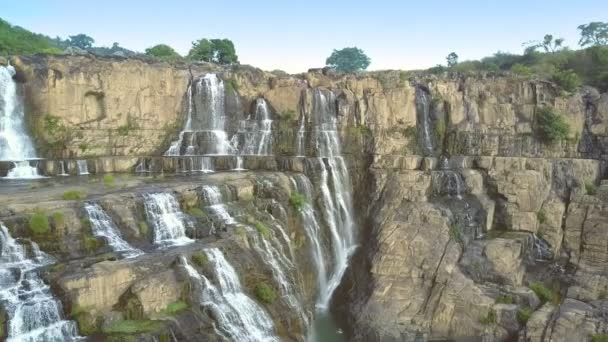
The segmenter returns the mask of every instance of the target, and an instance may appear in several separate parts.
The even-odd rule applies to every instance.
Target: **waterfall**
[[[320,289],[320,295],[316,305],[323,311],[327,310],[329,302],[334,291],[340,283],[343,275],[346,270],[350,256],[356,247],[354,235],[354,228],[350,178],[348,170],[340,150],[340,142],[337,129],[336,118],[337,113],[335,95],[330,91],[316,88],[313,92],[313,107],[312,114],[314,126],[314,141],[318,157],[314,162],[314,167],[307,167],[307,172],[315,171],[319,178],[319,186],[323,201],[323,214],[329,228],[333,257],[333,268],[326,286]]]
[[[222,195],[219,189],[215,186],[204,185],[202,188],[202,192],[203,197],[208,205],[206,208],[211,214],[213,218],[217,219],[218,221],[224,225],[233,225],[238,223],[227,210],[225,205],[222,201]]]
[[[234,171],[242,171],[246,170],[243,168],[243,160],[242,156],[238,155],[236,155],[234,161],[234,165],[232,169]]]
[[[302,115],[301,119],[300,120],[300,125],[297,133],[296,142],[296,157],[300,157],[305,156],[304,140],[305,138],[305,116]]]
[[[185,235],[186,227],[184,221],[184,215],[180,209],[179,204],[174,196],[169,193],[152,193],[144,195],[144,204],[147,221],[153,228],[154,244],[163,246],[170,245],[181,245],[193,242]]]
[[[218,334],[230,340],[247,342],[278,341],[275,335],[273,322],[269,315],[253,300],[244,294],[238,277],[233,267],[229,264],[220,250],[216,248],[210,248],[205,250],[210,267],[214,272],[217,285],[213,284],[208,278],[200,274],[182,257],[182,262],[190,278],[197,283],[201,290],[200,301],[202,306],[210,311],[211,315],[217,323]]]
[[[427,156],[431,156],[435,155],[435,148],[433,132],[431,128],[430,107],[431,103],[428,92],[420,87],[416,87],[416,97],[415,99],[417,116],[417,120],[420,125],[418,129],[419,135],[419,145],[421,146],[423,154]]]
[[[13,79],[16,70],[10,66],[0,66],[0,161],[13,161],[15,165],[13,169],[8,174],[7,178],[40,178],[37,168],[30,166],[27,160],[36,159],[34,145],[25,128],[23,105],[17,91],[17,85]]]
[[[439,195],[447,195],[462,200],[467,188],[462,176],[459,172],[450,169],[448,160],[444,155],[441,159],[440,169],[431,173],[432,179],[432,185],[434,194]]]
[[[246,120],[241,120],[239,132],[237,132],[237,136],[240,135],[244,136],[244,142],[240,152],[243,155],[272,155],[272,125],[273,121],[270,116],[270,110],[267,101],[263,98],[258,98],[255,103],[255,112],[252,119],[251,116]]]
[[[60,174],[57,175],[61,176],[68,176],[66,164],[66,161],[65,161],[61,160],[63,161],[58,161],[61,170]]]
[[[123,239],[119,230],[111,218],[98,204],[90,203],[85,203],[84,208],[88,215],[92,230],[94,236],[103,238],[114,251],[123,255],[127,258],[134,258],[144,253],[140,250],[134,248]]]
[[[82,339],[78,336],[76,323],[62,319],[63,310],[60,302],[54,298],[49,286],[44,283],[38,274],[37,269],[50,263],[49,257],[40,251],[32,241],[32,258],[28,257],[27,247],[17,243],[11,236],[7,228],[0,222],[0,304],[6,313],[8,321],[6,325],[8,335],[7,342],[44,342],[49,341],[53,342],[74,341]]]
[[[78,175],[89,175],[87,160],[77,160]]]
[[[199,160],[199,168],[197,171],[205,173],[209,173],[214,171],[213,161],[210,157],[202,156],[201,156]]]

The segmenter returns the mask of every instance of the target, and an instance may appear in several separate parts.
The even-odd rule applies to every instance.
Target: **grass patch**
[[[164,314],[171,315],[175,315],[189,308],[189,304],[184,301],[181,300],[168,304],[166,308],[162,311]]]
[[[256,285],[254,289],[255,296],[261,301],[265,303],[269,304],[273,303],[276,298],[276,294],[273,288],[266,283],[265,282],[261,282],[257,284]]]
[[[79,306],[74,306],[71,311],[71,315],[78,324],[79,332],[83,335],[87,336],[96,333],[99,329],[96,319],[92,317],[89,311]]]
[[[116,181],[114,176],[110,174],[108,174],[103,176],[103,182],[105,186],[110,187],[114,187]]]
[[[525,325],[531,316],[533,312],[533,310],[529,307],[524,307],[520,309],[519,309],[517,313],[517,318],[520,323],[520,324]]]
[[[544,211],[542,210],[540,210],[537,214],[537,219],[540,225],[546,222],[546,215]]]
[[[591,342],[608,342],[608,334],[597,334],[591,336]]]
[[[554,109],[547,107],[539,108],[536,117],[537,132],[543,141],[550,144],[556,143],[558,141],[567,139],[570,128],[568,123],[567,123],[562,115],[555,113]]]
[[[188,208],[186,211],[187,214],[193,217],[200,218],[206,218],[207,216],[204,211],[199,208],[195,207],[190,207],[192,208]]]
[[[84,234],[83,235],[83,246],[84,248],[87,253],[91,253],[95,251],[100,248],[103,244],[101,240],[87,233],[86,233]]]
[[[479,322],[484,325],[492,325],[496,323],[497,318],[496,311],[492,308],[490,308],[485,316],[480,317]]]
[[[264,239],[268,239],[272,237],[272,234],[270,229],[263,223],[259,221],[256,221],[254,225],[254,226],[256,229]]]
[[[594,196],[597,194],[597,188],[593,182],[587,181],[586,181],[584,185],[585,189],[587,195]]]
[[[295,121],[296,119],[296,112],[292,110],[289,110],[279,113],[279,116],[281,120],[290,121]]]
[[[205,253],[198,251],[199,252],[195,252],[191,257],[191,260],[197,265],[202,267],[203,266],[208,262],[208,259]]]
[[[158,321],[146,320],[122,320],[114,322],[108,326],[103,329],[103,332],[109,334],[134,334],[147,333],[154,332],[159,330],[163,327],[162,323]]]
[[[246,237],[247,233],[246,229],[244,227],[240,226],[238,226],[235,230],[236,235],[240,237]]]
[[[463,242],[462,236],[461,234],[460,227],[456,224],[454,224],[450,226],[449,234],[451,239],[460,244],[464,243]]]
[[[83,192],[79,190],[68,190],[63,193],[62,198],[65,200],[81,200],[85,198],[86,196],[87,195]]]
[[[554,291],[548,288],[540,282],[534,282],[529,286],[531,290],[535,293],[542,303],[551,302],[555,304],[559,304],[559,295]]]
[[[497,304],[513,304],[514,302],[514,298],[509,294],[505,295],[502,295],[497,298],[495,302]]]
[[[63,212],[54,212],[51,217],[53,225],[56,229],[61,230],[65,228],[65,216]]]
[[[303,207],[306,202],[306,197],[298,192],[291,192],[290,196],[289,201],[292,207],[298,211],[301,211]]]
[[[28,225],[30,232],[35,235],[39,235],[46,234],[50,232],[50,226],[47,214],[41,210],[36,210],[29,218]]]
[[[146,222],[144,221],[140,221],[138,224],[138,228],[140,233],[142,236],[146,236],[148,234],[149,230],[149,228]]]

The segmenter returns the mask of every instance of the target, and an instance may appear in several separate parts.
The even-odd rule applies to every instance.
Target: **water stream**
[[[88,215],[92,230],[94,236],[100,237],[104,239],[112,249],[114,251],[122,255],[126,258],[134,258],[144,253],[141,250],[134,248],[122,238],[120,231],[112,219],[98,204],[92,203],[85,203],[84,208]]]
[[[188,244],[194,241],[186,236],[186,225],[184,221],[184,215],[181,211],[176,197],[169,193],[163,192],[161,193],[150,193],[144,195],[144,202],[146,217],[149,225],[153,227],[154,244],[161,246],[171,246]]]

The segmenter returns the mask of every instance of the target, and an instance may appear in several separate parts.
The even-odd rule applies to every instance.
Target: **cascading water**
[[[41,178],[36,167],[32,167],[27,160],[36,159],[35,149],[32,141],[25,129],[23,105],[17,91],[17,86],[13,78],[16,69],[10,66],[0,66],[0,160],[9,161],[14,162],[14,167],[7,173],[7,178]]]
[[[32,241],[31,248],[32,258],[28,257],[27,248],[17,242],[11,237],[7,228],[0,221],[0,304],[8,317],[7,328],[7,342],[53,342],[74,341],[82,339],[78,336],[76,323],[62,319],[62,307],[60,302],[54,298],[49,286],[45,284],[38,274],[37,269],[50,263],[49,257],[42,253]]]
[[[62,176],[68,176],[66,164],[66,161],[60,160],[62,161],[58,161],[59,167],[60,165],[60,170],[61,170],[59,174],[57,175]]]
[[[141,250],[133,248],[130,244],[123,239],[119,230],[111,218],[98,204],[90,203],[85,203],[84,208],[88,215],[92,230],[94,236],[100,237],[107,241],[108,245],[112,248],[112,250],[122,255],[126,258],[134,258],[144,253]]]
[[[89,175],[88,166],[88,164],[86,160],[78,160],[76,161],[78,170],[78,175]]]
[[[300,125],[297,133],[296,140],[296,157],[301,157],[305,156],[305,147],[304,143],[305,139],[305,118],[303,115],[300,120]]]
[[[272,155],[272,125],[273,121],[270,116],[270,110],[267,101],[263,98],[257,98],[255,105],[255,111],[253,118],[249,118],[240,122],[240,128],[236,136],[240,135],[244,136],[244,143],[240,150],[241,155]]]
[[[184,220],[184,215],[180,209],[179,204],[174,196],[169,193],[153,193],[144,195],[144,203],[147,221],[153,228],[154,244],[162,246],[173,245],[185,245],[194,241],[186,236],[186,226]]]
[[[323,216],[329,228],[332,249],[333,267],[325,287],[320,289],[320,293],[316,306],[322,311],[326,311],[333,292],[341,282],[342,277],[348,266],[348,260],[356,247],[354,233],[354,226],[351,194],[352,190],[349,173],[340,150],[340,142],[337,129],[336,119],[337,113],[335,95],[330,91],[316,88],[313,92],[313,107],[312,111],[314,142],[319,159],[307,161],[306,173],[313,172],[318,178],[318,184],[323,200]]]
[[[427,91],[420,87],[416,87],[416,97],[415,99],[417,115],[419,138],[419,144],[424,155],[429,156],[435,156],[435,151],[434,136],[431,127],[430,109],[431,105],[430,96]]]
[[[210,212],[214,219],[218,221],[223,225],[233,225],[238,223],[230,214],[227,210],[225,205],[222,200],[222,195],[220,190],[215,186],[204,185],[202,188],[203,196],[208,206],[205,208]]]
[[[200,274],[182,257],[182,263],[191,279],[196,282],[201,289],[200,301],[202,306],[210,311],[217,324],[218,334],[230,340],[247,342],[278,341],[275,334],[273,322],[269,315],[254,301],[243,293],[239,279],[235,270],[227,261],[221,251],[216,248],[210,248],[205,250],[210,267],[214,273],[217,285],[213,284],[208,278]]]

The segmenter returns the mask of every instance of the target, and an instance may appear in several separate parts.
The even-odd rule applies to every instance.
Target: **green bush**
[[[276,298],[276,294],[273,288],[266,283],[264,282],[260,282],[255,286],[254,291],[255,294],[258,299],[263,302],[269,304],[273,303]]]
[[[279,115],[281,120],[289,121],[293,121],[297,119],[296,114],[296,112],[292,110],[286,110],[288,111],[281,112]]]
[[[546,222],[546,215],[544,211],[542,210],[540,210],[537,214],[537,219],[540,224],[542,224]]]
[[[114,176],[110,174],[108,174],[103,176],[103,182],[105,186],[110,187],[114,187],[115,185],[115,181],[116,181]]]
[[[533,310],[529,307],[524,307],[520,309],[519,309],[517,313],[517,318],[520,323],[520,324],[525,325],[531,316],[533,312]]]
[[[83,246],[85,250],[87,253],[91,253],[95,251],[101,247],[103,243],[97,238],[88,234],[89,233],[84,233],[83,236]]]
[[[52,217],[52,222],[55,228],[58,229],[63,229],[65,226],[65,216],[63,212],[54,212],[51,217]]]
[[[263,223],[259,221],[256,221],[254,225],[256,229],[264,239],[268,239],[272,237],[272,234],[270,229]]]
[[[63,193],[62,198],[65,200],[81,200],[85,198],[86,196],[87,195],[83,192],[78,190],[68,190]]]
[[[197,251],[191,256],[191,260],[197,265],[202,267],[203,266],[208,262],[208,258],[207,258],[206,254],[200,251]]]
[[[538,109],[536,117],[537,131],[543,141],[549,143],[553,143],[567,138],[569,133],[569,125],[561,115],[557,114],[550,107],[544,107],[539,109]]]
[[[29,229],[32,234],[37,235],[46,234],[50,232],[50,226],[49,221],[47,215],[43,210],[37,210],[29,216]]]
[[[559,303],[559,295],[554,291],[548,288],[541,283],[539,282],[534,282],[529,286],[530,288],[537,296],[542,303],[551,302],[556,304]]]
[[[552,80],[565,90],[568,92],[574,92],[581,86],[581,82],[579,77],[574,71],[570,70],[565,70],[561,71],[556,71],[552,76]]]
[[[513,304],[514,302],[514,298],[509,294],[505,295],[502,295],[497,298],[495,302],[497,304]]]
[[[484,325],[491,325],[496,323],[497,318],[496,311],[492,308],[490,308],[485,316],[480,317],[479,322]]]
[[[168,315],[175,315],[189,308],[189,304],[184,301],[180,300],[169,304],[162,312]]]
[[[46,36],[40,34],[36,34],[18,26],[13,26],[0,18],[0,55],[26,54],[45,53],[61,53],[62,51],[52,39]]]
[[[149,230],[149,228],[146,222],[144,221],[140,221],[138,224],[138,228],[140,233],[142,236],[146,236],[148,234]]]
[[[591,342],[608,342],[608,334],[597,334],[591,336]]]
[[[514,64],[511,68],[511,72],[512,72],[517,75],[528,77],[526,76],[531,76],[533,73],[532,69],[522,64],[517,63],[519,64]]]
[[[158,321],[146,320],[123,320],[119,321],[116,321],[107,326],[108,327],[103,328],[103,332],[109,334],[137,334],[154,332],[159,330],[163,327],[162,323]]]
[[[595,196],[597,193],[597,188],[593,182],[587,181],[584,183],[586,193],[591,196]]]
[[[204,211],[197,207],[191,207],[186,210],[186,213],[191,216],[198,218],[203,218],[207,217],[207,216]]]
[[[292,207],[298,211],[300,211],[303,207],[306,202],[306,197],[298,192],[291,192],[290,196],[289,201]]]

